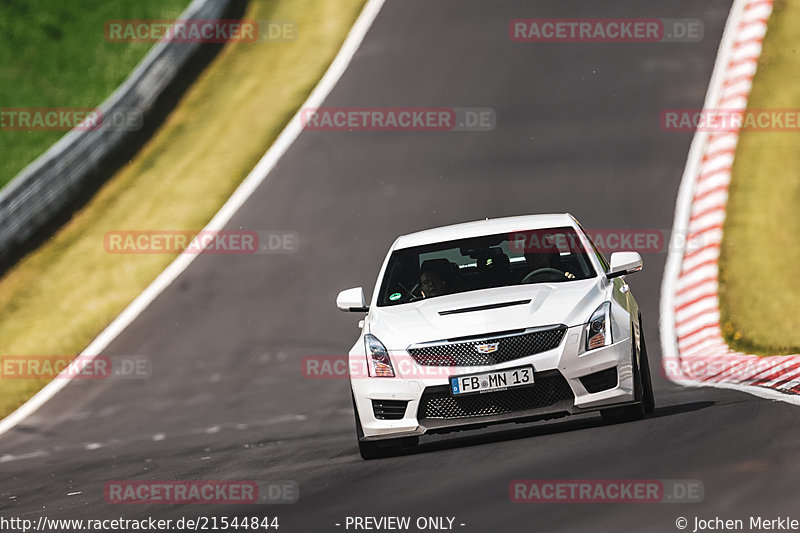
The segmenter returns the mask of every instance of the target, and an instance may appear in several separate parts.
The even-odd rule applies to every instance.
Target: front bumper
[[[457,375],[532,365],[534,369],[534,386],[454,398],[450,395],[448,378],[443,367],[416,367],[390,378],[352,377],[351,384],[365,440],[376,440],[476,428],[498,423],[531,421],[566,416],[635,402],[631,338],[622,339],[609,346],[583,352],[583,326],[575,326],[568,329],[560,345],[555,349],[491,366],[450,369]],[[616,369],[616,385],[591,393],[582,379],[610,369]],[[376,417],[376,401],[378,406],[388,403],[394,406],[407,401],[405,409],[399,411],[402,418],[388,419]],[[408,362],[408,354],[390,352],[392,359],[401,358]]]

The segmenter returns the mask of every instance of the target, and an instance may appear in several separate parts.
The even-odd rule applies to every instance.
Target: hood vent
[[[439,315],[444,316],[448,315],[495,309],[520,305],[530,304],[531,299],[524,299],[526,300],[521,300],[491,304],[457,309],[441,311],[440,310]]]

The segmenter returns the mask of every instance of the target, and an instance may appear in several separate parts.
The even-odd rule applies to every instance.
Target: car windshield
[[[539,283],[562,283],[590,278],[596,275],[587,253],[574,227],[563,227],[523,231],[456,240],[397,250],[391,256],[381,285],[378,306],[391,306],[451,294],[490,288]]]

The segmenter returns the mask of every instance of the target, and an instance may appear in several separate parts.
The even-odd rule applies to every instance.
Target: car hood
[[[390,350],[404,350],[411,344],[549,325],[560,324],[571,326],[586,323],[594,310],[606,297],[607,292],[600,278],[595,279],[547,284],[547,283],[486,289],[422,300],[392,307],[373,307],[367,319],[367,331],[376,336]],[[486,310],[485,306],[498,306]],[[531,302],[518,303],[527,300]]]

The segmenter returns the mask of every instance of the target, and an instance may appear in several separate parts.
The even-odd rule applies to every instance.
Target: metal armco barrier
[[[24,244],[40,230],[53,221],[89,186],[93,173],[97,171],[104,158],[121,146],[135,131],[115,120],[121,117],[144,117],[151,110],[164,90],[172,84],[183,66],[189,62],[202,44],[198,42],[165,42],[157,44],[137,66],[133,72],[98,109],[104,119],[97,129],[71,130],[43,154],[19,173],[0,193],[0,258],[6,257],[15,249]],[[178,19],[211,20],[219,19],[231,5],[231,0],[194,0]]]

